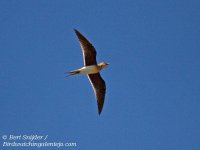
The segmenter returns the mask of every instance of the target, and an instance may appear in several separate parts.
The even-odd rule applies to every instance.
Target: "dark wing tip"
[[[74,29],[75,32],[77,36],[80,36],[82,34],[76,29]]]
[[[81,42],[86,42],[90,44],[90,43],[80,32],[76,29],[74,29],[75,32],[80,42],[83,41]]]
[[[100,115],[103,109],[104,103],[104,98],[101,100],[97,100],[98,110],[99,115]]]
[[[98,105],[98,114],[101,115],[102,109],[103,108],[99,103]]]

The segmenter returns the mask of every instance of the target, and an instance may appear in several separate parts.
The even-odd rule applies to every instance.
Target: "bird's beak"
[[[109,64],[107,63],[103,66],[108,67]]]

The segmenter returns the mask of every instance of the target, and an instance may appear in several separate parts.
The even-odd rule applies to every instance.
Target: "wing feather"
[[[88,77],[90,81],[90,82],[92,85],[95,95],[96,99],[97,99],[98,109],[99,114],[101,113],[103,108],[105,97],[106,90],[106,86],[105,82],[102,78],[99,73],[95,74],[89,74]]]
[[[86,66],[95,65],[97,64],[96,57],[96,51],[92,44],[77,30],[75,28],[74,30],[79,40],[81,48],[83,53],[84,65]]]

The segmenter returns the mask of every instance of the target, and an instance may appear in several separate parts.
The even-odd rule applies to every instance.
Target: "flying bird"
[[[93,45],[77,30],[75,28],[74,30],[79,40],[82,51],[84,63],[84,67],[80,68],[81,69],[74,70],[69,72],[68,76],[76,75],[80,74],[87,75],[90,82],[92,86],[97,102],[98,107],[98,111],[99,115],[101,114],[103,107],[105,98],[106,90],[106,84],[102,77],[101,78],[100,71],[105,68],[110,64],[103,62],[97,64],[96,57],[97,54],[95,49]]]

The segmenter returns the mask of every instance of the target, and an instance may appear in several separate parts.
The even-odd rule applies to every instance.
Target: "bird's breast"
[[[94,74],[99,72],[99,70],[97,66],[95,65],[91,65],[93,66],[86,66],[81,68],[80,70],[80,74]]]

